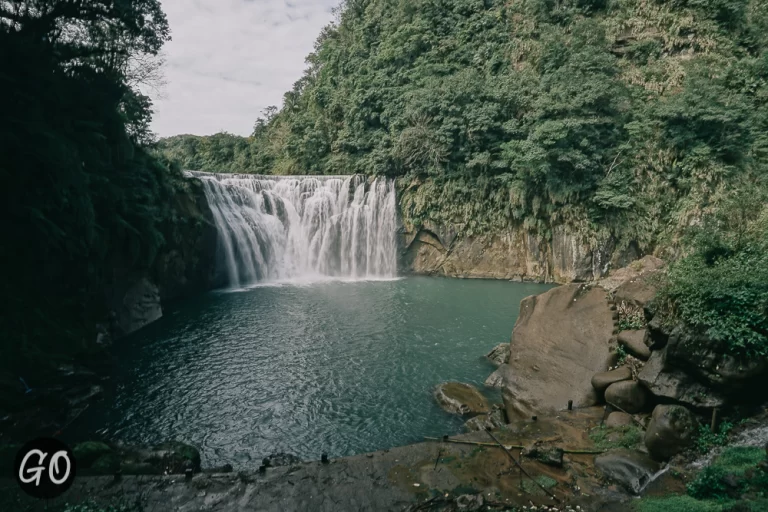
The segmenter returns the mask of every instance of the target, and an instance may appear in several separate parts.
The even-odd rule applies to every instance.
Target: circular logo
[[[73,483],[76,472],[75,459],[72,452],[68,446],[59,440],[50,438],[40,438],[32,441],[23,446],[16,456],[14,468],[15,477],[19,485],[24,492],[32,497],[44,499],[53,499],[64,493]]]

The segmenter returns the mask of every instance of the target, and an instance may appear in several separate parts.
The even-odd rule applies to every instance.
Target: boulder
[[[617,450],[596,457],[595,465],[607,479],[617,483],[632,494],[638,495],[659,469],[659,465],[644,454],[623,450]]]
[[[488,413],[490,409],[487,399],[473,386],[468,384],[457,382],[449,382],[438,385],[435,391],[435,397],[439,405],[445,410],[451,413],[463,415],[474,415]]]
[[[499,409],[498,406],[493,406],[492,411],[486,414],[478,415],[468,420],[464,425],[466,430],[471,432],[474,431],[483,431],[488,428],[492,429],[496,429],[506,424],[503,410]]]
[[[198,449],[188,444],[176,441],[171,441],[153,447],[153,452],[146,457],[146,462],[164,465],[168,469],[169,473],[175,473],[182,472],[187,466],[192,468],[194,472],[199,472],[201,468],[201,457]]]
[[[621,346],[623,346],[628,353],[643,361],[647,361],[651,355],[651,350],[645,342],[647,332],[644,328],[639,330],[621,331],[618,336],[618,341]]]
[[[299,464],[303,461],[300,458],[292,454],[284,453],[281,452],[272,454],[265,458],[265,462],[268,461],[268,465],[272,467],[286,466],[290,466]]]
[[[656,315],[649,323],[650,338],[654,351],[638,377],[655,395],[697,408],[719,407],[727,404],[758,403],[768,399],[768,359],[759,357],[741,358],[731,355],[726,347],[709,339],[706,335],[695,332],[683,324],[665,325],[660,319],[660,315]]]
[[[652,352],[651,357],[638,374],[638,379],[654,396],[697,407],[707,408],[720,407],[726,402],[724,396],[696,380],[687,372],[667,362],[667,347]]]
[[[605,427],[612,428],[632,425],[634,423],[633,419],[631,415],[620,411],[614,411],[609,414],[605,422]]]
[[[117,292],[116,323],[117,336],[125,336],[158,319],[163,315],[160,302],[160,293],[158,287],[146,278],[141,278],[128,287],[123,293]]]
[[[622,268],[611,271],[609,275],[599,281],[599,285],[606,290],[613,292],[614,299],[617,303],[622,301],[632,304],[642,306],[655,296],[657,286],[651,276],[664,266],[663,261],[653,256],[648,255]]]
[[[521,302],[520,313],[513,332],[509,364],[500,367],[504,382],[502,393],[508,418],[528,418],[562,409],[570,399],[577,408],[596,405],[598,398],[591,384],[592,375],[605,369],[612,360],[610,342],[614,328],[612,315],[605,291],[600,288],[571,284],[552,289],[540,295],[528,297]]]
[[[88,468],[102,457],[112,453],[112,448],[105,443],[98,441],[87,441],[75,445],[72,451],[78,466],[78,468]]]
[[[510,351],[510,343],[502,343],[493,348],[486,356],[491,362],[497,365],[505,364],[508,362]]]
[[[693,443],[698,427],[698,422],[692,413],[685,407],[678,405],[658,405],[654,410],[646,431],[645,440],[645,445],[652,457],[659,460],[666,460],[684,450]]]
[[[612,384],[622,381],[629,380],[633,377],[630,368],[626,367],[621,367],[614,370],[598,373],[593,376],[591,380],[591,383],[594,389],[600,392],[604,391]]]
[[[638,382],[630,380],[612,383],[605,391],[605,398],[607,403],[615,406],[631,414],[637,413],[641,412],[647,401],[647,392]]]
[[[507,365],[500,365],[499,369],[495,370],[484,382],[484,386],[492,388],[503,388],[504,375]]]

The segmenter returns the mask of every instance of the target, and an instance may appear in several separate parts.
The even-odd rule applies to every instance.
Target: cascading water
[[[237,287],[264,281],[309,280],[333,278],[362,279],[392,278],[396,276],[396,195],[393,181],[379,178],[369,182],[364,176],[277,176],[222,174],[187,171],[187,175],[201,179],[218,230],[221,252],[230,286]]]

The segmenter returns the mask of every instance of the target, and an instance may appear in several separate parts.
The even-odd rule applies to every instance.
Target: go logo
[[[67,445],[58,440],[50,438],[40,438],[27,443],[17,454],[15,461],[14,471],[17,482],[24,492],[33,497],[44,499],[52,499],[59,496],[69,489],[75,479],[76,467],[75,460],[72,452]]]

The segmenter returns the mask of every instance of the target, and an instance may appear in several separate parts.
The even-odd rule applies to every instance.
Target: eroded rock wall
[[[167,302],[203,292],[221,284],[220,276],[216,274],[216,251],[217,237],[210,210],[199,180],[189,178],[177,188],[173,206],[175,215],[162,226],[165,242],[151,267],[124,272],[115,268],[112,284],[106,289],[106,305],[110,317],[108,321],[112,335],[117,338],[127,335],[162,317],[162,305]]]
[[[591,244],[584,241],[580,233],[576,233],[565,226],[555,226],[550,239],[543,238],[525,229],[521,226],[490,235],[466,236],[457,235],[455,228],[426,223],[418,228],[404,225],[401,236],[401,272],[467,278],[487,278],[564,283],[593,281],[604,276],[611,267],[617,268],[624,265],[640,256],[635,246],[617,247],[613,239]]]

